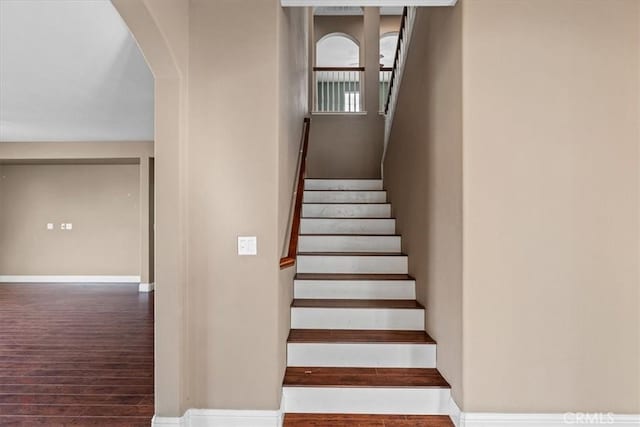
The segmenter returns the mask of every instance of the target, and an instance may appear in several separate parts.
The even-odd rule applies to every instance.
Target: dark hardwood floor
[[[106,285],[2,284],[0,288],[0,426],[111,426],[126,427],[149,426],[154,412],[153,399],[153,294],[138,293],[137,285],[110,284]]]
[[[453,424],[448,416],[428,415],[430,416],[410,415],[367,415],[345,414],[300,414],[286,413],[284,420],[284,427],[453,427]]]

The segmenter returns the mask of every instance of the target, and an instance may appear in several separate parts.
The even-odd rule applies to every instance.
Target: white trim
[[[358,6],[376,6],[383,7],[406,6],[455,6],[458,0],[281,0],[281,5],[285,7],[292,6],[300,6],[333,7],[337,6],[341,7]]]
[[[225,410],[203,409],[188,409],[182,417],[160,417],[154,416],[151,423],[152,427],[280,427],[282,424],[282,410]]]
[[[325,116],[335,116],[339,115],[344,116],[366,116],[368,112],[364,111],[354,112],[328,112],[312,111],[311,113],[312,115]]]
[[[462,412],[457,427],[513,427],[517,426],[528,427],[553,427],[584,426],[584,425],[597,426],[638,427],[640,424],[640,414],[630,415],[624,415],[609,413],[588,413],[572,412],[547,414],[543,413],[466,413]]]
[[[446,408],[449,401],[450,392],[449,388],[427,387],[419,388],[353,387],[295,387],[283,386],[284,411],[294,413],[338,413],[432,415],[438,414],[447,415]]]
[[[139,289],[138,287],[139,292],[151,292],[154,290],[155,284],[153,283],[139,283]]]
[[[140,276],[118,276],[96,275],[0,275],[0,283],[97,283],[140,283]]]
[[[359,367],[370,368],[374,367],[393,368],[436,368],[436,344],[384,343],[287,343],[287,367]]]
[[[159,417],[154,415],[151,422],[151,427],[185,427],[185,418],[186,414],[182,417]]]
[[[446,409],[446,414],[450,417],[455,427],[461,427],[461,411],[460,409],[451,395]]]

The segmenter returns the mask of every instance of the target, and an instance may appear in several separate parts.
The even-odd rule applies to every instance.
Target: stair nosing
[[[450,385],[437,368],[389,368],[323,367],[287,367],[283,381],[283,387],[325,388],[363,388],[384,389],[388,388],[411,389],[451,389]],[[411,385],[393,384],[350,384],[346,382],[332,381],[328,381],[315,384],[309,384],[291,383],[291,376],[297,377],[301,374],[290,374],[291,369],[298,371],[311,372],[307,375],[313,375],[313,370],[321,370],[326,372],[323,374],[319,372],[318,377],[329,374],[333,371],[333,379],[339,375],[356,378],[360,375],[371,375],[362,371],[376,371],[383,370],[390,373],[395,370],[407,373],[413,371],[417,373],[421,371],[428,371],[432,374],[437,374],[440,384]],[[402,375],[411,378],[416,376]]]
[[[299,237],[403,237],[399,234],[334,234],[328,233],[326,234],[299,234]]]
[[[397,218],[395,217],[324,217],[306,216],[302,216],[301,219],[311,219],[334,220],[397,220]]]
[[[404,257],[408,257],[408,255],[404,253],[400,252],[298,252],[297,255],[300,256],[374,256],[376,257],[381,256]]]
[[[391,205],[391,203],[389,202],[303,202],[303,206],[306,205]]]
[[[325,298],[294,298],[289,306],[293,308],[326,309],[372,309],[395,310],[426,310],[425,305],[414,299],[347,299]],[[415,306],[405,307],[393,305],[401,302],[413,302]],[[295,305],[298,304],[302,304],[303,301],[314,301],[319,305]],[[358,301],[361,305],[364,301],[377,304],[376,306],[357,305]],[[385,306],[384,303],[389,303],[389,306]],[[337,305],[338,302],[343,305]],[[331,305],[332,303],[336,303],[336,305]],[[356,304],[352,306],[348,304]]]
[[[352,330],[344,329],[340,330],[330,329],[308,329],[296,328],[290,330],[287,340],[287,344],[332,344],[377,345],[393,345],[397,344],[408,345],[437,345],[436,341],[425,331],[416,331],[406,330],[402,331],[376,330]],[[300,338],[292,339],[291,335],[297,333],[303,333],[299,331],[313,331],[317,334],[338,335],[346,333],[352,333],[357,332],[362,333],[367,336],[366,340],[357,340],[336,336],[317,339],[302,339]],[[375,337],[376,334],[395,333],[410,333],[414,335],[421,335],[425,338],[424,341],[413,341],[406,339],[399,339],[383,340]]]
[[[308,281],[317,281],[324,280],[329,281],[333,280],[340,281],[417,281],[413,276],[406,274],[377,274],[373,273],[353,274],[345,273],[344,275],[351,278],[341,277],[342,273],[297,273],[293,280]],[[322,278],[302,278],[297,276],[311,274],[321,276],[329,276]],[[391,278],[375,277],[378,276],[406,276],[402,278]]]

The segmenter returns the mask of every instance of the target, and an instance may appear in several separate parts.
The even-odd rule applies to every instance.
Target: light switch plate
[[[245,256],[250,256],[257,255],[257,236],[238,236],[238,255]]]
[[[61,230],[65,230],[66,229],[66,225],[65,223],[61,223],[60,228]]]
[[[68,230],[72,230],[73,228],[73,224],[71,223],[67,223],[66,225],[66,229]]]
[[[54,224],[52,223],[47,223],[47,230],[53,230],[54,228]]]

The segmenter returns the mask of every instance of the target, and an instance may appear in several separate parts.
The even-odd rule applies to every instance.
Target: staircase
[[[288,341],[288,365],[283,383],[285,426],[340,426],[367,425],[422,426],[441,427],[453,425],[446,414],[450,399],[450,386],[436,368],[436,343],[425,333],[425,308],[415,300],[415,280],[408,275],[408,257],[401,253],[401,237],[395,234],[395,223],[381,180],[326,180],[306,179],[305,183],[293,302],[291,308],[291,329]]]

